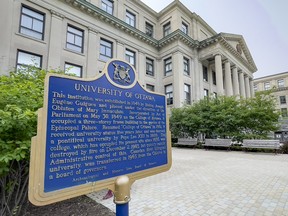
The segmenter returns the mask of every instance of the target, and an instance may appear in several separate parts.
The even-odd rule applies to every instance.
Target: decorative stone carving
[[[242,49],[240,44],[238,43],[236,46],[237,53],[238,52],[241,56],[242,53]]]

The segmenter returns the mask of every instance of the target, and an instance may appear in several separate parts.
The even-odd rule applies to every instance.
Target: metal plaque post
[[[116,205],[116,216],[129,216],[129,201],[131,200],[130,195],[130,186],[129,177],[127,176],[121,176],[116,179],[115,184],[114,198],[114,202]]]

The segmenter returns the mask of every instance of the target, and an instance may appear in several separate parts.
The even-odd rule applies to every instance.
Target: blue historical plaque
[[[138,82],[134,68],[128,63],[118,60],[114,60],[107,63],[105,70],[96,80],[86,80],[56,75],[47,76],[46,98],[44,106],[44,124],[45,132],[43,140],[45,140],[44,160],[43,189],[44,194],[84,185],[103,181],[123,175],[131,175],[159,167],[168,166],[170,162],[169,149],[167,134],[166,100],[164,95],[159,94],[145,90]]]

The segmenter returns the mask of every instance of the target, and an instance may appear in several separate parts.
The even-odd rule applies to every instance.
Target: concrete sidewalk
[[[207,151],[198,149],[180,148],[173,148],[172,153],[173,161],[172,168],[167,172],[136,181],[132,186],[129,208],[130,216],[173,216],[204,215],[263,215],[288,216],[288,155],[277,155],[266,153],[254,153],[218,151],[213,150]],[[89,196],[115,212],[115,205],[112,198],[102,201],[105,191],[90,194]]]

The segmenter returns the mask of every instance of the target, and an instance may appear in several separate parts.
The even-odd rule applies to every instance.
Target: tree
[[[31,138],[36,135],[37,123],[37,116],[36,111],[43,106],[44,80],[47,71],[32,67],[27,67],[20,70],[10,73],[10,76],[0,76],[0,203],[0,215],[19,215],[23,203],[27,201],[29,164],[30,152]],[[51,72],[60,73],[56,71],[49,71]]]
[[[276,111],[275,105],[276,101],[275,97],[271,93],[271,91],[266,91],[262,92],[255,93],[255,97],[240,101],[240,105],[239,107],[241,110],[240,114],[241,124],[241,130],[247,138],[267,138],[267,135],[272,131],[276,131],[279,127],[278,120],[280,116],[280,112]]]
[[[202,134],[207,137],[220,137],[224,138],[226,137],[267,138],[268,133],[277,129],[277,125],[279,114],[275,109],[275,100],[272,95],[268,92],[261,94],[256,94],[255,98],[241,99],[239,100],[234,97],[229,97],[223,96],[215,98],[205,98],[189,106],[172,110],[172,115],[170,119],[171,130],[173,135],[177,137],[182,134],[188,134],[193,137],[201,133]]]

